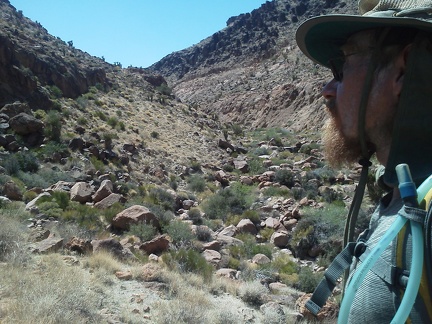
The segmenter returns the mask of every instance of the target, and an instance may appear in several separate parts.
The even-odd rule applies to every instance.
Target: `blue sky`
[[[67,42],[72,40],[75,47],[87,52],[92,55],[105,58],[110,63],[119,62],[125,67],[131,65],[139,67],[147,67],[169,54],[196,44],[203,39],[224,28],[228,18],[257,9],[267,1],[263,0],[102,0],[10,0],[11,4],[18,10],[22,10],[25,16],[42,24],[50,34],[58,37]]]

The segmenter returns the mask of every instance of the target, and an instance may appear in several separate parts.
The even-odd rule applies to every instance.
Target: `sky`
[[[24,16],[40,23],[51,35],[61,38],[64,42],[73,41],[73,46],[94,56],[103,57],[110,63],[119,62],[124,66],[147,67],[173,52],[181,50],[198,43],[209,36],[226,27],[226,22],[230,17],[249,12],[260,7],[267,0],[36,0],[10,0],[11,4],[18,10],[22,10]]]

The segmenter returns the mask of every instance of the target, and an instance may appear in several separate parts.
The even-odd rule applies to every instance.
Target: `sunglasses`
[[[341,56],[341,57],[330,59],[328,62],[330,68],[334,79],[339,82],[342,81],[343,77],[343,67],[345,63],[346,59],[345,56]]]

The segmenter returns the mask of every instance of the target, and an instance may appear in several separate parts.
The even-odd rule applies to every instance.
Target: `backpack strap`
[[[317,315],[320,310],[324,305],[331,294],[337,283],[337,281],[350,266],[352,262],[355,250],[357,243],[351,241],[336,257],[325,272],[324,277],[316,288],[311,297],[305,304],[306,307],[312,314]]]

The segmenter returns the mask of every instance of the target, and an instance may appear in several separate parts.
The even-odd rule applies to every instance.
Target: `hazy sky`
[[[18,10],[22,10],[25,16],[42,24],[50,34],[59,37],[66,42],[73,41],[74,46],[95,56],[103,57],[110,63],[119,62],[125,67],[131,65],[139,67],[146,67],[158,61],[165,56],[171,53],[191,46],[225,27],[228,18],[257,9],[267,1],[263,0],[10,0],[11,4]]]

